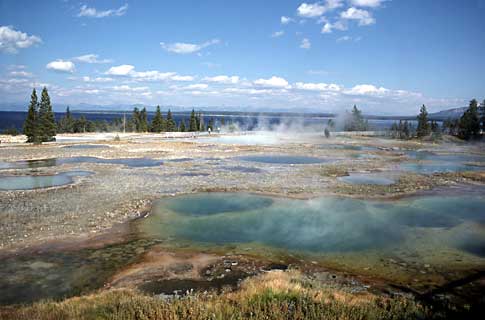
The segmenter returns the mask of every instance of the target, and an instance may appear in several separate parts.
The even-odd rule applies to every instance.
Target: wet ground
[[[339,137],[327,139],[320,135],[302,135],[272,136],[266,135],[221,136],[175,139],[158,138],[153,135],[128,139],[73,143],[51,143],[40,146],[20,145],[0,145],[0,255],[8,262],[0,267],[0,292],[4,293],[1,303],[26,302],[48,297],[58,298],[82,293],[104,286],[134,286],[155,294],[164,294],[193,287],[207,288],[237,285],[239,280],[273,266],[293,266],[314,272],[346,273],[370,282],[405,286],[423,292],[485,268],[485,249],[483,192],[485,167],[483,145],[449,142],[440,144],[361,137]],[[103,236],[98,245],[80,249],[76,245],[60,249],[52,243]],[[111,228],[118,225],[129,225],[129,231],[118,237],[110,236]],[[207,191],[234,192],[238,194],[214,193],[210,198],[184,195]],[[133,218],[142,217],[151,212],[148,217],[131,222]]]

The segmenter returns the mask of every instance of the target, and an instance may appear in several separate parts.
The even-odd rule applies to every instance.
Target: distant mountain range
[[[84,103],[73,105],[70,106],[71,111],[84,112],[95,112],[99,113],[108,112],[131,112],[134,107],[142,108],[146,107],[148,111],[154,111],[157,106],[150,106],[138,104],[101,105],[97,105]],[[195,110],[209,112],[225,111],[230,114],[232,110],[243,110],[247,113],[261,113],[261,108],[252,108],[247,106],[236,108],[237,107],[214,106],[197,106]],[[429,117],[436,120],[444,120],[450,118],[459,118],[468,107],[460,107],[444,110],[429,114]],[[317,114],[321,115],[332,116],[332,113],[315,112],[315,110],[299,110],[299,112],[295,113],[294,109],[288,108],[280,108],[266,113],[280,113],[303,114]],[[26,111],[29,104],[21,103],[0,103],[0,111]],[[415,116],[395,116],[373,115],[365,115],[366,118],[383,119],[415,119]],[[174,112],[190,111],[192,108],[172,105],[166,105],[161,107],[163,111],[169,109]],[[54,105],[53,108],[55,112],[64,112],[67,105]]]
[[[461,117],[468,107],[458,107],[460,108],[455,108],[444,110],[434,113],[430,113],[428,117],[438,120],[455,119]]]

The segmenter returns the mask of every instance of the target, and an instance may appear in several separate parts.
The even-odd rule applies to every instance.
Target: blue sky
[[[313,2],[274,0],[254,1],[23,1],[0,0],[0,102],[28,102],[32,85],[48,87],[54,106],[84,103],[105,105],[140,103],[150,105],[175,105],[188,107],[215,106],[239,110],[341,111],[357,104],[367,113],[392,114],[414,114],[423,102],[432,111],[464,105],[472,98],[483,99],[485,94],[483,79],[485,68],[485,0],[328,0]]]

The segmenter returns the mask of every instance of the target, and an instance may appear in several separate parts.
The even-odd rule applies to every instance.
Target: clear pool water
[[[0,190],[27,190],[65,185],[73,182],[73,177],[80,176],[85,176],[93,174],[93,172],[85,171],[72,171],[68,172],[65,172],[53,175],[29,175],[7,176],[0,176]]]
[[[396,181],[379,173],[352,173],[347,176],[343,176],[338,178],[338,180],[346,183],[353,184],[359,184],[382,185],[392,185]]]

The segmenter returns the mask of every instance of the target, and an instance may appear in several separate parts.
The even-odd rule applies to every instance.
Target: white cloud
[[[161,72],[156,70],[144,71],[136,71],[134,65],[121,65],[112,67],[104,73],[107,75],[120,76],[130,77],[133,81],[141,82],[148,81],[165,81],[169,80],[176,81],[193,81],[195,77],[187,75],[179,75],[174,72]]]
[[[363,38],[361,37],[353,37],[346,35],[347,36],[343,36],[336,39],[337,42],[345,42],[350,41],[357,42],[361,40]]]
[[[84,92],[88,94],[97,94],[101,92],[99,89],[86,89]]]
[[[82,79],[84,82],[95,83],[102,83],[111,82],[115,80],[113,78],[105,77],[100,77],[92,78],[88,76],[83,76]]]
[[[351,0],[351,4],[355,6],[364,7],[370,7],[375,8],[380,6],[385,0]]]
[[[322,28],[321,33],[330,33],[334,30],[336,30],[343,31],[348,29],[347,24],[343,21],[339,20],[334,23],[326,22]]]
[[[13,54],[18,52],[19,49],[27,48],[36,44],[43,43],[40,37],[32,35],[29,35],[23,32],[14,29],[10,26],[0,26],[0,51]]]
[[[356,7],[351,7],[341,13],[341,18],[344,19],[353,20],[357,20],[359,25],[361,26],[374,24],[376,20],[372,17],[371,13],[365,10],[354,8]]]
[[[300,45],[300,48],[305,49],[310,49],[311,47],[311,43],[309,39],[308,38],[304,38],[303,40],[302,38],[302,41]]]
[[[294,21],[292,18],[284,16],[281,16],[280,20],[281,24],[287,24]]]
[[[294,87],[297,89],[301,90],[314,91],[329,91],[338,92],[342,90],[342,87],[336,84],[318,83],[309,83],[297,82]]]
[[[115,86],[111,88],[116,91],[134,92],[144,92],[149,90],[149,87],[143,86],[145,87],[131,87],[127,85],[123,85],[119,86]]]
[[[118,66],[112,67],[106,72],[106,74],[111,75],[122,76],[126,76],[130,74],[130,73],[134,71],[135,67],[131,65],[122,65]]]
[[[9,73],[11,76],[18,77],[32,77],[33,75],[32,73],[24,71],[12,71]]]
[[[328,71],[324,70],[319,70],[311,69],[307,71],[308,74],[313,75],[328,75],[329,73]]]
[[[298,16],[306,18],[313,18],[322,16],[325,12],[331,11],[342,6],[343,6],[343,0],[327,0],[324,2],[318,2],[310,4],[308,3],[303,3],[297,8],[297,12]]]
[[[171,77],[171,80],[178,81],[193,81],[194,79],[194,77],[192,76],[187,76],[175,75]]]
[[[345,93],[352,95],[382,95],[386,94],[390,92],[390,90],[382,87],[377,87],[373,85],[369,84],[360,84],[362,85],[357,85],[352,88],[351,89],[346,91]]]
[[[160,43],[161,47],[165,50],[169,52],[180,54],[188,54],[195,53],[207,47],[212,45],[219,44],[221,40],[217,39],[213,39],[200,44],[186,43],[179,42],[175,43],[167,44],[163,42]]]
[[[240,80],[238,76],[232,76],[222,75],[218,75],[220,76],[208,77],[203,78],[203,81],[214,82],[214,83],[225,84],[237,84],[239,81]]]
[[[326,11],[326,7],[318,3],[309,4],[305,3],[302,3],[297,9],[297,14],[302,17],[309,18],[318,17],[322,15]]]
[[[282,88],[287,88],[288,86],[288,81],[283,78],[275,76],[270,77],[272,78],[266,79],[262,78],[258,79],[253,82],[256,85],[267,87]]]
[[[206,89],[209,87],[207,86],[209,85],[200,83],[198,84],[192,84],[185,87],[183,88],[186,89],[191,90],[198,89],[196,90]]]
[[[86,6],[87,5],[82,5],[78,14],[78,17],[85,17],[100,18],[112,16],[122,16],[126,13],[128,8],[128,4],[126,4],[117,9],[111,9],[103,11],[99,11],[95,8],[91,8]]]
[[[277,31],[273,33],[272,32],[271,37],[275,38],[280,37],[284,35],[284,31]]]
[[[75,71],[75,66],[73,62],[60,59],[50,62],[46,65],[46,68],[52,70],[60,72],[67,72],[71,73]]]
[[[99,56],[96,54],[85,54],[87,55],[83,55],[73,58],[73,59],[80,62],[95,64],[111,63],[113,61],[110,59],[99,59]]]

